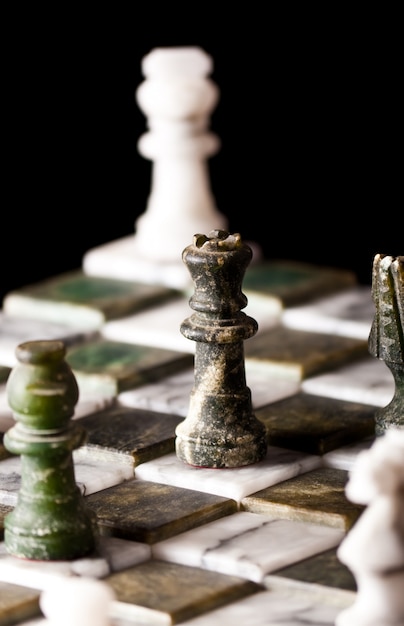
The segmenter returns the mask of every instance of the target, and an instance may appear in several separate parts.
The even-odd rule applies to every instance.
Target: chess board
[[[249,300],[245,311],[258,321],[258,333],[245,342],[245,369],[255,415],[267,427],[267,457],[258,463],[236,468],[216,469],[190,466],[178,459],[175,450],[175,428],[186,417],[194,379],[194,343],[180,334],[181,322],[192,313],[189,304],[190,292],[85,275],[81,270],[11,292],[4,300],[0,323],[0,624],[38,625],[46,623],[40,607],[41,594],[62,578],[93,578],[105,581],[115,594],[109,612],[112,625],[179,624],[186,626],[305,624],[332,626],[338,613],[353,603],[357,589],[352,573],[337,558],[337,548],[363,512],[363,508],[348,501],[344,488],[359,451],[370,448],[375,438],[374,411],[388,403],[394,394],[394,381],[385,364],[369,355],[367,341],[374,312],[370,288],[359,284],[350,272],[286,261],[263,261],[248,268],[242,287]],[[68,362],[78,382],[80,393],[74,416],[86,430],[87,439],[73,454],[76,480],[87,506],[97,518],[97,551],[92,555],[68,561],[39,561],[16,558],[8,553],[4,540],[4,518],[16,507],[21,483],[20,456],[12,455],[1,442],[15,421],[7,399],[7,380],[16,363],[15,348],[19,343],[38,339],[58,339],[65,342]]]

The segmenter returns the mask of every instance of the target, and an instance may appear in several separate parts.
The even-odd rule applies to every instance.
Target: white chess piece
[[[218,211],[211,191],[207,160],[219,150],[220,142],[217,136],[209,131],[210,116],[219,99],[219,88],[209,77],[213,69],[212,57],[199,47],[154,48],[142,61],[142,72],[145,78],[136,91],[137,104],[147,117],[148,131],[140,137],[138,144],[139,154],[152,161],[152,182],[146,210],[135,222],[135,235],[87,252],[83,260],[83,269],[88,274],[163,284],[177,289],[189,286],[189,275],[182,261],[181,254],[196,233],[207,233],[214,229],[226,230],[228,226],[227,218]]]
[[[377,438],[370,449],[359,454],[346,486],[346,495],[351,501],[368,506],[338,548],[338,558],[353,572],[357,585],[357,593],[353,605],[339,614],[335,626],[403,626],[404,622],[404,430],[391,428],[381,437]]]
[[[46,626],[111,626],[109,615],[110,606],[115,597],[114,593],[111,587],[101,580],[80,577],[64,578],[59,580],[47,589],[43,591],[40,597],[40,607],[46,619]]]

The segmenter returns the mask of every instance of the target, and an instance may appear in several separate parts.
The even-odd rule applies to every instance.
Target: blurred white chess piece
[[[148,131],[140,137],[138,144],[139,154],[153,161],[150,193],[146,210],[136,221],[134,235],[110,243],[87,252],[83,260],[83,268],[86,274],[109,276],[114,278],[161,284],[180,289],[189,284],[189,275],[182,261],[181,254],[196,233],[207,233],[214,229],[227,229],[227,218],[217,210],[211,188],[207,160],[219,150],[220,142],[217,136],[209,131],[210,116],[219,99],[219,88],[209,77],[213,70],[212,58],[199,47],[154,48],[142,61],[142,72],[145,78],[136,91],[137,104],[147,117]]]
[[[357,585],[356,598],[352,606],[340,613],[335,621],[336,626],[404,626],[404,429],[391,428],[382,436],[376,439],[371,448],[359,454],[346,486],[346,495],[350,501],[368,506],[338,548],[338,557],[351,571],[355,578]]]
[[[116,597],[111,587],[101,580],[81,577],[73,577],[60,579],[41,593],[40,600],[40,607],[46,619],[43,625],[50,626],[111,626],[112,622],[109,618],[110,605]]]

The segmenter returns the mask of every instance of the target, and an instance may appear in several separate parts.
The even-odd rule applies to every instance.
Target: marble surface
[[[174,452],[154,460],[141,464],[135,468],[136,479],[156,482],[186,488],[193,489],[234,499],[238,502],[244,497],[259,490],[320,466],[322,462],[320,456],[269,446],[266,458],[260,462],[252,465],[236,468],[218,469],[195,467],[186,464],[179,460]]]
[[[370,287],[357,285],[339,293],[315,300],[309,303],[284,309],[282,316],[282,323],[286,326],[297,329],[316,332],[321,332],[367,340],[369,336],[371,325],[375,314],[375,310]]]
[[[395,389],[393,376],[384,362],[374,358],[368,354],[358,361],[344,364],[331,371],[317,374],[302,381],[302,390],[308,393],[326,396],[337,399],[363,403],[381,407],[386,406],[393,397]]]
[[[164,377],[152,384],[144,385],[140,388],[135,388],[119,394],[118,399],[122,405],[175,414],[186,418],[189,406],[190,396],[194,383],[194,371],[193,366],[170,376]],[[247,361],[245,365],[246,379],[251,392],[252,406],[256,409],[270,403],[295,394],[300,390],[300,382],[286,378],[269,376],[265,366],[253,361]]]
[[[358,456],[361,452],[369,449],[373,444],[375,440],[375,436],[371,436],[362,440],[341,447],[326,453],[323,456],[323,463],[325,467],[331,467],[348,471],[350,471],[354,468]]]
[[[172,538],[154,543],[152,547],[153,558],[190,565],[201,568],[242,577],[260,583],[268,573],[285,566],[339,545],[345,534],[342,530],[322,525],[285,519],[273,519],[266,515],[247,512],[237,512],[232,515],[216,520]]]

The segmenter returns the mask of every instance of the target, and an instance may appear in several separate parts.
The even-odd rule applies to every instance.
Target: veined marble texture
[[[133,478],[133,467],[131,464],[117,463],[108,463],[88,457],[79,456],[77,450],[73,451],[74,468],[77,485],[83,495],[89,495],[95,492],[100,491],[128,479]],[[21,456],[11,456],[0,462],[0,503],[11,506],[15,506],[17,502],[19,490],[21,486]]]
[[[362,339],[368,339],[375,312],[375,308],[371,295],[370,287],[362,286],[356,286],[333,295],[318,299],[308,304],[299,306],[285,308],[282,317],[283,324],[288,327],[303,330],[328,333]]]
[[[140,464],[135,469],[135,477],[138,479],[192,489],[230,498],[239,502],[244,497],[262,489],[293,477],[301,473],[320,467],[322,463],[321,457],[281,448],[269,446],[266,458],[258,463],[238,468],[215,469],[190,466],[178,459],[175,453],[165,455],[154,460]]]
[[[331,451],[323,455],[323,463],[325,467],[330,467],[350,471],[354,468],[358,454],[364,450],[368,450],[374,442],[374,437],[370,437],[348,445],[346,445]]]
[[[174,375],[169,376],[149,385],[123,392],[118,395],[119,402],[127,406],[174,414],[186,417],[188,412],[190,396],[194,383],[194,369],[190,368]],[[253,410],[292,395],[298,392],[300,388],[300,381],[279,377],[270,377],[266,368],[259,363],[248,360],[245,365],[247,384],[251,391]]]
[[[265,575],[280,568],[339,545],[345,535],[344,531],[322,525],[285,519],[274,519],[267,515],[245,512],[238,512],[233,514],[152,545],[152,557],[242,577],[260,583],[264,580]]]
[[[308,393],[355,402],[382,407],[387,405],[393,397],[395,389],[394,379],[391,372],[385,363],[370,356],[355,362],[335,369],[329,372],[308,378],[302,382],[302,390]]]

